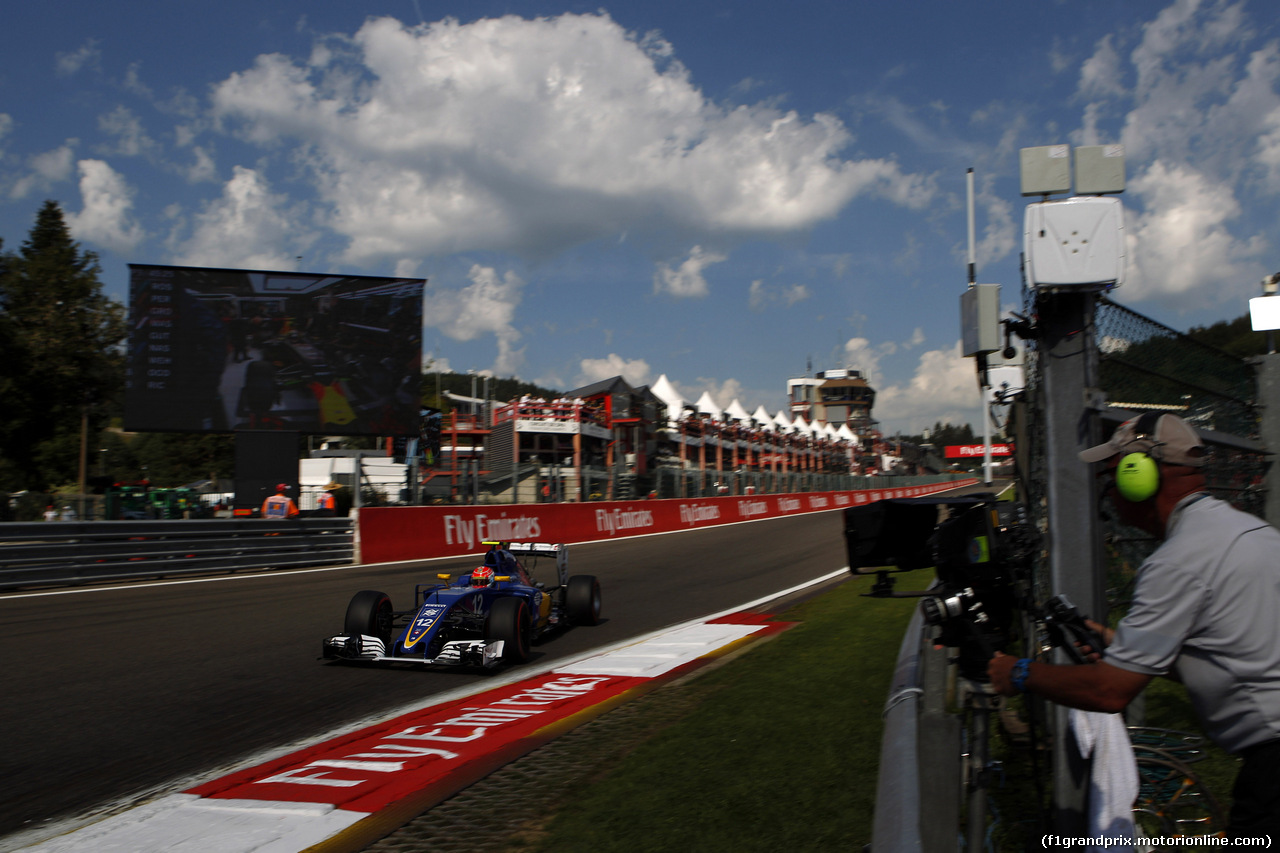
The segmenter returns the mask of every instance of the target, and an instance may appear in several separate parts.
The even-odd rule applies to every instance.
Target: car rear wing
[[[559,582],[562,586],[567,583],[568,575],[567,563],[568,559],[568,546],[564,544],[533,542],[511,542],[489,541],[482,544],[505,550],[516,556],[549,557],[554,558]]]

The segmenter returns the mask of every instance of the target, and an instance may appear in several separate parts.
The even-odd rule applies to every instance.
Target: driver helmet
[[[471,573],[471,586],[476,587],[483,587],[490,586],[494,581],[495,575],[494,568],[487,566],[479,566]]]

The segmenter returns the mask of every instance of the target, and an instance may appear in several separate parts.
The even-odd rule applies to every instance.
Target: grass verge
[[[778,617],[798,626],[711,671],[661,691],[683,708],[674,720],[653,718],[640,742],[612,751],[599,767],[559,794],[557,807],[531,832],[519,833],[506,848],[530,853],[695,850],[702,851],[857,850],[870,843],[882,729],[881,714],[903,633],[916,600],[863,598],[873,580],[861,576]],[[1025,850],[1039,840],[1037,796],[1026,747],[1012,747],[997,733],[994,748],[1005,763],[992,800],[1003,808],[1001,824],[992,839],[998,850]],[[1182,686],[1158,678],[1147,691],[1146,725],[1200,731]],[[1226,809],[1238,761],[1210,745],[1194,770]],[[903,588],[928,582],[924,573],[904,579]],[[1037,771],[1043,777],[1049,774],[1046,755]]]
[[[692,711],[571,792],[563,809],[523,849],[533,851],[660,851],[689,848],[701,851],[855,850],[870,841],[882,727],[881,714],[902,636],[916,602],[911,599],[870,599],[858,597],[870,589],[872,578],[854,578],[827,594],[804,603],[778,618],[800,624],[711,672],[668,690],[697,691]]]

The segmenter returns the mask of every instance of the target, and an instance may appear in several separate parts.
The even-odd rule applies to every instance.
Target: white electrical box
[[[1036,288],[1115,287],[1124,283],[1125,246],[1122,204],[1119,199],[1111,197],[1086,197],[1027,205],[1024,223],[1024,254],[1028,281]]]
[[[976,284],[961,294],[961,312],[963,356],[971,357],[980,353],[997,351],[1003,348],[999,318],[1000,284]]]

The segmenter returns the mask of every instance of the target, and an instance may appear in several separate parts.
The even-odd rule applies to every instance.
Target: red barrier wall
[[[371,563],[465,555],[483,551],[482,542],[487,540],[536,541],[563,543],[598,541],[637,535],[693,529],[743,521],[841,509],[885,499],[920,497],[978,483],[976,478],[926,485],[865,490],[685,499],[673,499],[608,502],[470,506],[379,507],[360,509],[356,526],[358,563]]]

